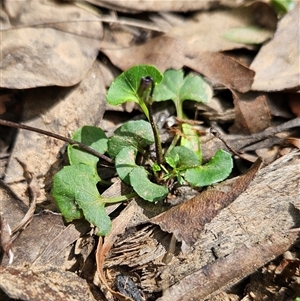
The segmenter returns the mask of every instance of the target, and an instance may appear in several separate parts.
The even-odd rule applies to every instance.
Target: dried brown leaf
[[[185,277],[178,283],[165,290],[162,297],[157,300],[161,301],[166,301],[170,300],[175,301],[202,300],[221,289],[225,289],[227,287],[236,283],[238,278],[240,279],[252,273],[269,261],[279,256],[289,248],[297,238],[297,234],[294,233],[289,235],[275,234],[260,242],[252,244],[249,246],[244,245],[238,248],[232,253],[226,257],[225,257],[205,266],[199,270]]]
[[[217,52],[198,52],[195,50],[188,50],[186,54],[185,65],[198,72],[208,77],[213,83],[217,83],[221,84],[230,89],[238,90],[240,92],[245,92],[249,91],[253,80],[254,72],[231,57]]]
[[[13,245],[15,251],[14,266],[21,265],[25,262],[31,264],[41,256],[44,251],[52,242],[65,228],[62,216],[58,214],[48,213],[45,212],[38,215],[35,215],[31,222],[21,234],[14,240]],[[56,253],[55,252],[63,249],[59,249],[55,250],[51,250],[57,255],[52,257],[51,265],[60,267],[64,264],[66,260],[64,252]],[[8,262],[3,261],[2,265],[6,266]],[[7,217],[8,218],[14,214],[11,212]],[[79,232],[78,237],[81,236]]]
[[[300,4],[297,3],[294,9],[282,18],[279,23],[273,39],[261,48],[251,65],[251,69],[255,71],[254,81],[252,86],[252,90],[267,91],[280,91],[288,89],[294,89],[298,90],[300,86],[300,74],[299,64],[300,60],[299,37],[299,22]]]
[[[235,118],[234,125],[230,128],[230,132],[232,133],[247,134],[260,132],[264,130],[270,126],[271,117],[271,113],[268,104],[268,95],[260,93],[249,92],[245,94],[242,94],[237,92],[233,92],[235,113]]]
[[[38,184],[38,181],[34,174],[28,168],[26,164],[21,161],[17,158],[16,159],[17,161],[21,166],[23,170],[23,174],[28,186],[27,188],[27,192],[29,199],[29,205],[30,205],[27,212],[23,218],[17,226],[13,229],[13,233],[14,235],[21,230],[24,230],[32,220],[35,210],[36,206],[37,198],[40,194],[40,188]]]
[[[64,301],[96,301],[91,293],[88,285],[85,280],[73,273],[56,268],[50,267],[45,267],[36,271],[28,269],[28,267],[12,267],[4,268],[0,266],[0,287],[10,298],[20,300],[28,300],[43,301],[47,300]]]
[[[151,219],[151,222],[158,224],[161,228],[163,230],[174,234],[177,240],[183,241],[190,246],[194,244],[206,223],[210,222],[222,209],[226,207],[232,202],[246,189],[260,167],[262,161],[258,159],[249,170],[246,174],[239,177],[228,182],[224,182],[211,188],[209,188],[200,194],[193,198],[172,208],[169,210]]]
[[[170,68],[177,69],[187,66],[196,71],[210,78],[212,82],[220,83],[229,88],[237,90],[241,92],[247,92],[250,88],[253,80],[254,72],[247,67],[230,57],[220,53],[205,52],[201,49],[195,49],[192,45],[189,49],[184,40],[175,38],[168,35],[162,35],[151,40],[141,45],[126,48],[116,49],[101,49],[110,59],[113,63],[121,69],[125,70],[137,64],[147,64],[154,65],[162,71]],[[135,55],[131,56],[133,52]]]
[[[172,28],[167,34],[171,36],[185,41],[186,48],[191,49],[196,49],[203,52],[214,52],[245,48],[251,49],[254,47],[247,44],[234,42],[224,38],[221,36],[229,30],[237,28],[242,28],[257,25],[253,10],[249,7],[241,7],[243,8],[216,10],[209,12],[201,12],[194,15],[192,19],[188,19],[180,25]]]
[[[105,237],[104,242],[102,238],[99,239],[96,256],[97,270],[98,276],[100,280],[114,297],[121,301],[133,301],[132,299],[126,296],[111,289],[107,281],[103,271],[104,263],[105,258],[112,247],[115,241],[117,240],[118,236],[122,234],[126,230],[126,226],[135,213],[137,204],[135,202],[131,202],[121,213],[117,218],[113,220],[112,224],[112,228],[108,236]]]
[[[79,127],[87,124],[92,125],[96,125],[101,119],[105,110],[105,89],[100,69],[96,60],[95,62],[80,84],[70,88],[49,87],[25,90],[22,96],[23,110],[22,119],[24,124],[53,132],[61,135],[67,137]],[[26,188],[23,182],[23,170],[13,157],[15,157],[27,164],[38,179],[41,195],[38,199],[38,202],[46,200],[45,191],[52,180],[52,176],[60,169],[61,160],[58,160],[57,156],[64,142],[42,135],[33,132],[25,131],[20,131],[17,136],[15,141],[13,150],[7,168],[5,178],[5,182],[9,184],[12,190],[27,204],[29,199],[24,195]]]
[[[218,5],[234,7],[242,4],[247,2],[247,0],[240,1],[224,0],[195,1],[193,0],[170,0],[166,1],[156,0],[151,1],[135,0],[134,1],[122,0],[114,1],[116,0],[106,0],[102,1],[98,0],[89,0],[89,2],[100,5],[106,6],[112,9],[129,11],[131,13],[137,11],[180,11],[184,12],[188,11],[208,9],[214,7]]]
[[[2,39],[1,43],[2,63],[1,70],[2,74],[1,87],[17,89],[21,89],[42,86],[49,86],[53,85],[64,86],[71,86],[76,84],[81,81],[91,67],[97,57],[102,31],[101,23],[94,14],[73,5],[67,4],[63,5],[55,2],[35,1],[6,1],[6,9],[9,13],[6,19],[12,19],[4,25],[5,30],[1,31]]]

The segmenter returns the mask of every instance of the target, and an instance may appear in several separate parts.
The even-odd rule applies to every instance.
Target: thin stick
[[[31,131],[44,135],[63,141],[68,143],[71,145],[75,145],[82,149],[83,150],[104,160],[108,162],[109,163],[113,163],[112,159],[100,153],[88,146],[78,141],[70,139],[60,135],[44,130],[33,127],[19,123],[15,123],[7,120],[0,119],[0,125]]]

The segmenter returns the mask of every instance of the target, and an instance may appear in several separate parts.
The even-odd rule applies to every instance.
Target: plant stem
[[[68,143],[72,145],[75,145],[87,152],[110,163],[114,163],[112,159],[100,153],[88,146],[78,141],[70,139],[60,135],[44,130],[29,126],[24,124],[11,122],[6,120],[0,119],[0,125],[26,130],[34,132],[54,138]]]
[[[130,199],[137,196],[137,193],[133,192],[128,194],[115,197],[104,197],[104,202],[108,204],[117,203],[129,200]],[[101,200],[102,202],[103,200],[103,196]]]
[[[162,148],[161,144],[160,137],[157,126],[156,125],[153,118],[152,105],[149,104],[148,106],[149,116],[149,121],[153,131],[155,143],[155,147],[157,159],[157,164],[160,165],[163,163],[163,155]]]
[[[140,85],[137,92],[140,101],[139,103],[145,114],[151,125],[154,136],[155,143],[156,155],[157,164],[160,165],[163,163],[163,156],[161,143],[159,133],[156,125],[153,118],[152,105],[153,101],[152,97],[154,90],[155,84],[153,80],[150,76],[146,76],[141,78]]]

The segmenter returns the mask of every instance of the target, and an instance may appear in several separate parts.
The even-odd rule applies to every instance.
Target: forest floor
[[[279,8],[277,1],[234,1],[230,0],[190,1],[179,0],[157,1],[89,0],[85,2],[29,0],[25,1],[5,1],[1,3],[0,145],[1,149],[0,218],[1,263],[0,268],[0,300],[64,300],[138,301],[149,300],[172,301],[204,300],[209,301],[300,301],[300,99],[299,3],[295,1]],[[94,226],[83,218],[67,223],[62,215],[52,194],[53,178],[68,162],[66,141],[16,126],[20,124],[70,138],[76,130],[86,125],[100,127],[109,138],[125,121],[145,119],[137,102],[127,102],[114,106],[108,103],[106,97],[109,87],[121,73],[136,65],[154,65],[162,74],[169,69],[182,70],[181,76],[200,76],[206,88],[193,97],[188,96],[181,101],[185,120],[176,117],[174,103],[170,100],[153,102],[153,117],[162,136],[164,152],[175,136],[186,138],[182,124],[188,124],[196,134],[203,166],[207,166],[219,149],[232,155],[233,168],[228,179],[213,182],[208,187],[192,187],[178,178],[165,182],[169,194],[163,201],[148,202],[136,196],[124,202],[104,207],[105,213],[112,221],[112,228],[105,237],[97,236]],[[105,186],[97,186],[101,197],[118,197],[132,191],[117,175],[114,165],[101,158],[96,167]],[[80,210],[84,210],[76,198],[71,200]],[[180,95],[179,87],[174,79],[173,90]],[[154,149],[151,145],[146,151],[153,158]],[[12,122],[8,128],[6,121]]]

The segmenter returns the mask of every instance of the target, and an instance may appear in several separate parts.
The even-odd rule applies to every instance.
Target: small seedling
[[[112,105],[117,105],[129,101],[134,101],[140,106],[148,121],[140,120],[126,122],[115,131],[113,136],[108,138],[100,128],[89,126],[82,127],[73,135],[73,139],[89,146],[102,154],[107,154],[114,162],[117,173],[120,179],[132,187],[134,192],[133,194],[112,198],[102,197],[98,191],[97,185],[101,180],[97,172],[98,157],[90,154],[74,145],[69,145],[68,152],[70,166],[66,166],[54,176],[53,195],[63,215],[68,222],[83,217],[98,228],[98,235],[106,235],[110,230],[111,222],[105,211],[105,204],[124,201],[136,195],[149,202],[157,202],[162,200],[168,195],[169,191],[167,184],[170,179],[176,179],[181,184],[187,183],[192,186],[203,187],[223,180],[229,176],[233,166],[232,159],[229,153],[219,150],[209,162],[203,165],[199,138],[196,130],[187,122],[183,122],[181,126],[183,137],[175,136],[168,150],[164,153],[162,147],[158,130],[153,119],[152,108],[153,102],[158,101],[172,100],[175,105],[178,117],[184,121],[186,117],[182,108],[184,100],[192,100],[200,102],[207,102],[212,97],[212,89],[200,76],[192,75],[184,76],[183,70],[168,70],[162,75],[155,67],[146,65],[134,67],[122,73],[112,84],[107,93],[107,101]],[[155,144],[156,158],[150,158],[147,149],[151,144]],[[136,162],[145,162],[140,165]]]

